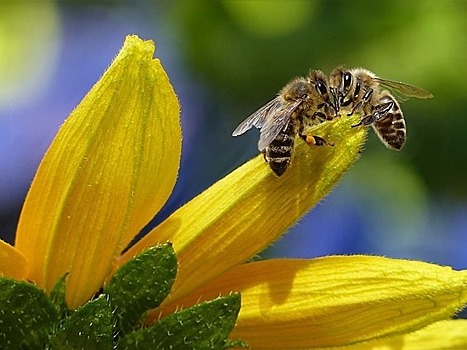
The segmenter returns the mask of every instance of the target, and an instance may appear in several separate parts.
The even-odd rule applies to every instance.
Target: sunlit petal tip
[[[467,320],[462,319],[450,320],[439,321],[417,331],[404,334],[377,339],[373,341],[348,346],[340,347],[341,350],[391,350],[395,349],[400,350],[454,350],[467,349]]]
[[[368,256],[332,256],[309,260],[287,259],[276,259],[239,265],[185,297],[152,313],[154,319],[162,317],[177,308],[189,306],[198,302],[236,291],[242,294],[242,306],[236,326],[231,334],[231,339],[244,339],[253,348],[314,348],[342,346],[415,331],[435,322],[451,317],[467,303],[467,274],[463,271],[455,271],[450,268],[421,262]]]
[[[151,41],[143,41],[135,36],[128,36],[122,49],[104,75],[94,86],[72,113],[60,129],[39,167],[23,208],[17,233],[16,246],[31,262],[30,279],[49,290],[64,273],[70,272],[67,281],[67,302],[72,307],[78,306],[100,288],[116,257],[127,244],[164,204],[173,189],[178,171],[181,151],[181,132],[179,116],[179,104],[168,78],[159,60],[153,59],[154,45]]]
[[[292,164],[280,178],[276,177],[260,155],[240,167],[174,213],[126,253],[123,262],[140,251],[159,242],[171,241],[177,254],[179,269],[176,281],[168,300],[174,300],[186,294],[227,270],[253,256],[274,241],[327,194],[340,179],[345,172],[358,158],[366,137],[366,128],[351,128],[358,120],[358,115],[352,118],[340,117],[330,122],[324,123],[308,132],[313,135],[318,135],[328,141],[329,145],[318,147],[310,147],[298,139]]]
[[[15,248],[5,242],[0,240],[0,277],[8,277],[20,280],[26,278],[29,267],[29,263],[25,256]]]

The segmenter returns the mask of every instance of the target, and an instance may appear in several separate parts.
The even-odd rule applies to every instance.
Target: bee
[[[346,109],[350,115],[359,110],[363,110],[363,116],[359,123],[352,127],[363,125],[371,125],[379,138],[388,149],[399,150],[404,146],[406,139],[406,124],[402,111],[398,102],[394,96],[389,92],[391,91],[402,100],[408,97],[413,97],[424,99],[434,97],[431,93],[423,89],[404,83],[379,78],[374,73],[362,68],[358,68],[347,70],[343,67],[338,67],[330,74],[330,93],[333,97],[333,107],[337,114],[341,108]]]
[[[260,129],[260,137],[258,143],[258,148],[263,154],[265,160],[276,175],[280,176],[284,173],[291,162],[296,135],[310,145],[322,146],[328,143],[320,136],[310,136],[303,133],[305,126],[311,126],[316,125],[332,118],[331,110],[333,106],[330,100],[327,77],[320,71],[310,71],[309,76],[296,78],[291,81],[279,92],[275,98],[249,116],[233,131],[232,136],[241,135],[253,126]]]

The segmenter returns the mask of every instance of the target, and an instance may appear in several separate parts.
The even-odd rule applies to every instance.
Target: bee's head
[[[290,83],[282,90],[282,94],[285,100],[290,102],[299,101],[305,101],[310,97],[311,89],[307,81],[300,78],[295,80]]]
[[[313,86],[314,92],[314,102],[318,109],[329,108],[333,109],[335,114],[337,113],[337,108],[336,110],[335,105],[331,100],[330,95],[334,96],[333,92],[329,86],[328,78],[326,76],[322,71],[316,70],[311,70],[308,78],[311,86]]]
[[[353,78],[351,73],[345,67],[341,66],[335,69],[331,72],[329,81],[330,83],[330,88],[335,91],[341,94],[345,94],[351,88]]]

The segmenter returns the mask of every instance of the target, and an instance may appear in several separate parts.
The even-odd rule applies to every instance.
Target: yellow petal
[[[339,348],[339,350],[429,350],[452,350],[467,349],[467,320],[450,320],[437,322],[422,329],[412,333],[385,338],[361,344]]]
[[[164,204],[174,186],[178,170],[181,147],[181,133],[179,121],[179,105],[167,76],[158,59],[153,59],[154,45],[150,40],[145,42],[134,36],[129,36],[119,54],[104,75],[91,90],[62,126],[40,165],[22,211],[17,234],[16,246],[31,262],[31,272],[29,278],[49,291],[59,277],[68,272],[67,299],[69,306],[76,307],[89,298],[102,284],[116,257],[127,244]]]
[[[224,178],[174,213],[165,221],[146,236],[125,254],[124,261],[151,245],[161,242],[172,241],[179,263],[177,277],[171,293],[165,302],[179,298],[207,282],[236,265],[255,255],[275,240],[330,191],[349,167],[357,159],[366,134],[365,128],[350,128],[359,118],[341,117],[312,129],[313,135],[319,135],[335,146],[310,147],[298,139],[293,163],[281,178],[276,177],[260,155],[245,164]]]
[[[0,277],[9,277],[20,280],[26,278],[29,266],[29,263],[22,253],[10,245],[0,240]]]
[[[246,340],[252,348],[304,348],[342,346],[390,335],[407,333],[421,328],[431,323],[450,317],[467,303],[467,273],[454,271],[450,268],[421,262],[365,256],[335,256],[310,260],[278,259],[240,265],[178,302],[153,312],[152,318],[163,316],[177,308],[184,307],[234,291],[240,292],[242,296],[242,306],[236,325],[230,337]]]

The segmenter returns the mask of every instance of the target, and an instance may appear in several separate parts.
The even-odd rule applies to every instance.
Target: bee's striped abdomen
[[[277,176],[281,176],[284,173],[291,161],[292,154],[294,145],[295,133],[295,128],[293,122],[289,122],[285,128],[279,133],[271,143],[265,150],[265,158],[271,168]]]

